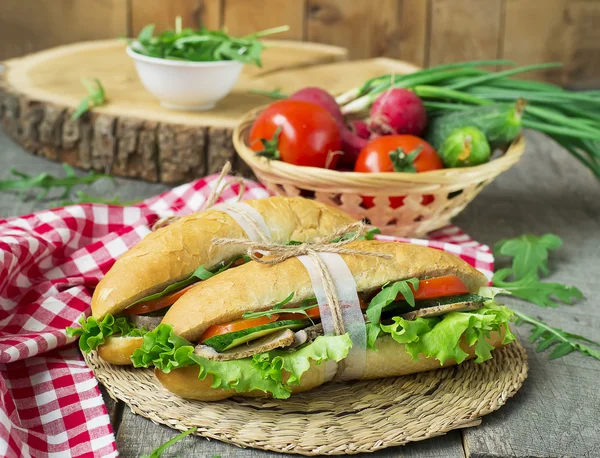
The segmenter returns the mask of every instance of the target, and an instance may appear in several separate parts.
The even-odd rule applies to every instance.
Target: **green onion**
[[[572,92],[550,83],[512,79],[511,76],[526,72],[559,67],[557,63],[536,64],[494,72],[478,68],[491,65],[515,65],[511,62],[491,60],[466,62],[433,67],[407,75],[383,75],[370,79],[360,86],[345,92],[336,99],[341,106],[342,113],[347,114],[366,111],[381,94],[392,88],[405,88],[413,91],[421,98],[429,114],[434,116],[468,108],[469,106],[516,100],[521,97],[529,102],[523,117],[523,126],[549,135],[600,178],[600,90]]]

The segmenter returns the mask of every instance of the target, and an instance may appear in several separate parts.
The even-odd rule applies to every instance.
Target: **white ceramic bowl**
[[[127,47],[126,52],[134,61],[136,69],[142,83],[147,90],[160,100],[161,105],[169,109],[198,111],[212,109],[218,101],[225,97],[231,90],[235,84],[243,67],[242,62],[234,61],[193,62],[163,59],[145,56],[137,53]]]

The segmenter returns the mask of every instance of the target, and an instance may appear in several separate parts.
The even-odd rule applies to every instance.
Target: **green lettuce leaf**
[[[330,360],[338,362],[345,358],[348,354],[352,346],[352,341],[347,333],[340,336],[319,336],[310,344],[296,351],[292,352],[281,350],[275,350],[267,354],[270,360],[271,367],[267,372],[268,376],[276,380],[281,381],[282,377],[282,369],[290,373],[286,385],[296,385],[300,383],[300,379],[303,373],[309,369],[311,359],[317,364]]]
[[[79,320],[80,328],[66,327],[67,336],[71,338],[80,335],[79,346],[82,351],[88,353],[92,350],[105,343],[106,339],[112,335],[119,335],[125,337],[140,337],[147,333],[147,329],[143,327],[139,328],[124,317],[115,318],[111,314],[107,314],[101,321],[92,316],[87,318],[83,317]]]
[[[435,358],[442,364],[448,360],[453,359],[458,363],[463,362],[469,355],[459,347],[460,338],[464,335],[468,344],[475,347],[476,362],[480,363],[492,358],[491,351],[494,347],[484,340],[493,331],[500,331],[503,326],[506,331],[503,344],[511,343],[515,338],[508,326],[509,322],[513,320],[513,312],[505,306],[499,305],[492,301],[488,301],[483,308],[472,312],[452,312],[441,317],[419,318],[415,320],[407,321],[400,317],[394,317],[392,325],[381,325],[381,329],[392,336],[395,341],[405,345],[406,351],[416,360],[420,354]]]
[[[215,388],[233,389],[237,392],[246,392],[257,390],[272,394],[275,398],[282,399],[288,398],[291,393],[290,385],[298,384],[302,375],[310,366],[310,361],[314,360],[317,364],[330,359],[338,361],[346,357],[352,344],[348,335],[319,337],[311,344],[294,352],[275,351],[244,359],[228,361],[212,361],[194,354],[194,346],[186,340],[174,334],[171,325],[161,324],[154,330],[145,335],[142,347],[135,350],[131,358],[135,367],[155,367],[167,373],[174,369],[196,364],[200,367],[199,378],[203,379],[210,375],[213,379],[211,386]],[[283,382],[283,370],[289,371],[290,375],[287,381]]]
[[[414,294],[410,286],[411,284],[415,291],[418,289],[419,281],[416,277],[404,280],[398,281],[390,285],[384,286],[380,292],[371,300],[367,309],[366,314],[369,321],[366,326],[367,336],[367,346],[376,351],[375,342],[381,330],[380,325],[381,314],[385,308],[395,300],[399,293],[402,293],[407,303],[413,307],[415,306]]]
[[[195,362],[190,358],[194,351],[194,346],[190,344],[187,340],[173,333],[172,326],[165,324],[161,324],[152,331],[145,334],[142,346],[134,351],[131,357],[134,367],[155,367],[167,373],[174,369],[192,365]]]

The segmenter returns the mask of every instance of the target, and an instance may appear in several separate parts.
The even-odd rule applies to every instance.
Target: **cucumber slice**
[[[416,309],[435,307],[452,304],[463,303],[468,303],[483,302],[489,300],[476,294],[465,294],[463,295],[444,297],[415,301],[415,308],[411,307],[406,301],[395,301],[388,305],[384,310],[386,312],[391,311],[403,313],[412,311]]]
[[[284,320],[282,321],[277,321],[263,325],[239,331],[232,332],[212,337],[206,340],[202,343],[211,347],[220,352],[230,349],[247,342],[254,340],[272,333],[278,330],[285,329],[297,330],[306,327],[310,325],[310,321],[302,320]]]

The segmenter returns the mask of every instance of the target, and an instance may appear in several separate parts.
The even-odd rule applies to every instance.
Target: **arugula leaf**
[[[99,106],[106,103],[106,95],[105,90],[99,79],[95,78],[93,84],[90,80],[82,79],[81,81],[89,95],[83,98],[75,112],[72,114],[71,119],[75,120],[79,118],[93,106]]]
[[[572,304],[575,299],[584,299],[583,293],[575,286],[565,285],[558,283],[541,282],[537,280],[537,275],[533,274],[513,282],[508,282],[504,280],[512,273],[511,269],[501,269],[494,274],[492,281],[495,286],[503,289],[511,294],[543,307],[558,307],[558,304],[550,297],[555,297],[563,303]]]
[[[600,360],[600,343],[594,341],[583,336],[566,332],[556,328],[551,327],[542,321],[529,316],[515,310],[514,313],[517,317],[517,324],[527,323],[533,326],[532,332],[529,341],[533,343],[537,342],[536,352],[541,352],[553,347],[549,357],[551,359],[556,359],[566,355],[574,351],[578,351],[582,354],[590,356],[596,359]],[[589,342],[592,346],[584,344]]]
[[[404,297],[404,299],[411,307],[415,306],[413,290],[418,291],[419,281],[416,277],[404,280],[400,280],[390,285],[385,285],[382,289],[371,301],[367,309],[366,314],[369,321],[366,326],[367,328],[367,346],[372,349],[376,350],[375,342],[380,332],[380,320],[383,309],[394,301],[400,292]]]
[[[414,320],[406,320],[400,317],[394,317],[392,325],[380,325],[383,331],[390,334],[395,341],[404,345],[407,352],[416,360],[420,354],[437,359],[441,364],[452,359],[459,363],[463,362],[468,355],[459,345],[461,338],[465,338],[468,345],[474,347],[476,362],[480,363],[492,358],[491,350],[495,347],[485,341],[492,331],[500,332],[505,329],[504,345],[511,342],[516,338],[511,332],[508,324],[514,318],[511,310],[492,301],[487,301],[484,307],[476,311],[470,312],[452,312],[440,317],[418,318]]]
[[[86,193],[82,191],[76,191],[74,195],[78,198],[75,200],[65,200],[61,201],[60,205],[63,206],[78,204],[91,203],[95,203],[111,205],[126,206],[133,205],[140,202],[142,200],[121,201],[117,195],[113,198],[107,198],[96,196],[91,195]]]
[[[548,250],[554,250],[562,247],[562,241],[558,236],[551,234],[547,234],[540,236],[526,234],[519,237],[499,241],[494,248],[494,253],[496,257],[503,255],[512,257],[512,268],[515,279],[518,280],[529,277],[533,274],[538,274],[538,269],[544,275],[549,275],[548,260]]]
[[[138,41],[142,42],[147,41],[148,41],[152,38],[155,27],[155,24],[149,24],[144,27],[143,27],[138,36]]]
[[[296,307],[290,308],[281,308],[292,300],[294,293],[292,292],[287,298],[275,305],[269,310],[258,312],[247,312],[242,315],[242,318],[246,319],[251,318],[256,318],[266,316],[271,319],[273,314],[284,312],[287,313],[300,313],[310,318],[306,310],[315,307],[317,304],[316,298],[305,299],[301,304]]]
[[[14,169],[10,170],[11,174],[18,179],[0,180],[0,191],[14,190],[18,190],[23,198],[25,190],[35,188],[41,188],[42,190],[36,197],[37,201],[43,199],[47,196],[51,189],[56,187],[65,189],[61,198],[65,198],[70,194],[73,187],[79,185],[88,185],[104,178],[114,179],[110,175],[97,173],[92,171],[86,176],[76,176],[74,170],[67,164],[62,164],[65,171],[65,177],[55,177],[47,173],[43,173],[33,177],[27,174]]]
[[[220,268],[214,273],[206,269],[201,265],[193,272],[191,276],[185,279],[167,286],[163,291],[151,295],[138,300],[129,305],[127,308],[139,303],[157,299],[163,297],[180,290],[190,285],[199,281],[204,281],[228,269],[235,260],[232,261]]]
[[[108,337],[115,334],[123,336],[136,337],[144,336],[149,331],[143,327],[139,328],[124,317],[120,317],[115,319],[113,315],[107,314],[101,321],[92,316],[88,318],[83,317],[79,320],[80,328],[66,327],[66,335],[71,338],[80,335],[79,346],[82,351],[88,353],[104,343]]]
[[[167,373],[174,369],[196,364],[200,367],[199,378],[204,379],[210,374],[213,380],[212,388],[233,389],[237,392],[247,392],[258,390],[271,394],[277,399],[287,399],[291,392],[290,384],[298,383],[302,375],[310,366],[310,359],[318,363],[331,359],[338,361],[346,357],[352,344],[348,335],[336,336],[319,336],[314,342],[299,350],[291,352],[276,351],[238,360],[222,361],[212,361],[194,354],[194,347],[186,340],[174,334],[171,325],[161,324],[154,330],[146,334],[141,348],[135,350],[131,359],[135,367],[155,367]],[[287,383],[283,383],[283,369],[291,373]]]
[[[177,17],[176,30],[169,30],[154,36],[154,25],[148,25],[144,27],[136,39],[129,42],[130,47],[134,52],[151,57],[173,60],[179,60],[200,62],[207,61],[236,60],[246,64],[261,66],[260,56],[265,46],[259,41],[260,37],[283,32],[289,30],[288,26],[275,27],[244,37],[233,37],[222,31],[210,31],[205,28],[194,30],[190,28],[181,29],[181,17]]]
[[[182,439],[187,436],[193,433],[197,430],[197,427],[192,427],[166,442],[154,450],[151,454],[146,456],[142,456],[141,458],[161,458],[162,454],[169,447]]]

